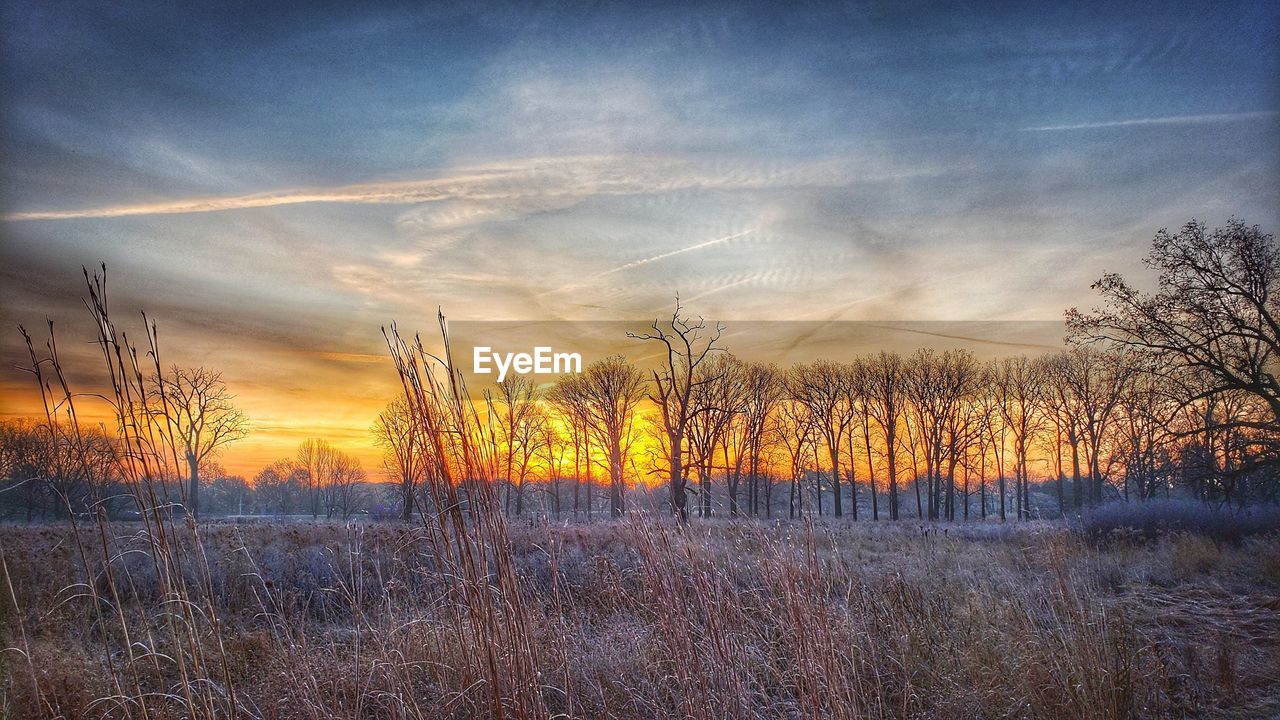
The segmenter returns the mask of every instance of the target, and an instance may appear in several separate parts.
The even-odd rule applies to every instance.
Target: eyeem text
[[[473,352],[473,369],[476,374],[492,374],[496,368],[498,382],[503,382],[509,371],[518,374],[548,374],[581,373],[581,357],[579,353],[553,352],[552,348],[547,346],[535,346],[531,353],[497,353],[487,346],[475,346]]]

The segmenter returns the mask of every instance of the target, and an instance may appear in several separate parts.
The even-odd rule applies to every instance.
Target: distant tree
[[[322,495],[337,451],[325,440],[318,438],[308,438],[301,443],[296,454],[296,466],[304,477],[312,518],[317,519],[320,511]]]
[[[1082,476],[1082,449],[1083,435],[1081,427],[1082,412],[1079,405],[1080,399],[1072,389],[1072,359],[1068,353],[1057,353],[1040,359],[1045,374],[1045,388],[1044,399],[1046,414],[1055,429],[1055,458],[1058,477],[1058,491],[1060,510],[1065,513],[1066,504],[1064,488],[1065,478],[1065,462],[1062,455],[1064,441],[1070,452],[1072,487],[1072,506],[1078,510],[1083,503]]]
[[[807,406],[785,396],[778,404],[777,412],[769,420],[770,431],[784,449],[788,466],[790,483],[788,503],[788,516],[793,518],[804,513],[804,475],[811,462],[816,466],[819,440],[816,420]]]
[[[401,505],[401,520],[407,522],[412,521],[416,498],[428,466],[426,454],[430,447],[420,439],[416,424],[405,399],[401,397],[388,404],[375,421],[373,428],[375,444],[383,450],[383,469],[397,484]]]
[[[682,521],[688,520],[688,503],[687,480],[684,463],[687,435],[694,410],[693,395],[695,387],[712,379],[698,374],[699,367],[722,348],[717,345],[724,327],[718,324],[712,330],[701,316],[696,319],[682,315],[683,309],[678,299],[670,319],[664,321],[655,319],[646,333],[627,333],[630,338],[661,343],[666,350],[660,367],[652,371],[652,388],[650,397],[659,410],[663,438],[669,464],[670,502],[673,513]]]
[[[245,437],[249,429],[248,420],[232,402],[233,398],[220,373],[203,367],[183,368],[174,366],[168,376],[160,376],[155,384],[155,397],[150,405],[161,415],[156,421],[187,465],[188,485],[185,502],[191,517],[198,518],[200,509],[199,466],[222,446]]]
[[[576,518],[581,508],[581,493],[583,469],[590,477],[591,427],[588,406],[589,399],[585,389],[581,374],[567,374],[558,378],[546,394],[548,404],[566,425],[574,453],[573,490],[573,511]],[[587,505],[590,506],[590,485],[587,485]]]
[[[1002,359],[996,363],[991,377],[997,397],[996,407],[1013,440],[1016,506],[1019,519],[1026,519],[1030,517],[1028,457],[1036,434],[1041,430],[1046,417],[1043,411],[1045,388],[1045,373],[1043,365],[1023,356]]]
[[[846,430],[854,419],[855,410],[850,393],[851,370],[848,365],[825,361],[793,366],[787,374],[787,389],[790,397],[806,406],[815,421],[817,430],[824,440],[831,465],[832,488],[834,493],[833,510],[837,518],[843,514],[842,492],[840,478],[841,448]],[[856,493],[854,494],[853,515],[857,520]]]
[[[357,490],[365,483],[366,475],[358,459],[342,451],[336,451],[325,471],[324,480],[327,517],[331,519],[338,512],[345,521],[356,510]]]
[[[54,447],[45,424],[26,418],[0,421],[0,496],[10,517],[22,517],[28,522],[46,513],[52,499],[49,483]]]
[[[1085,502],[1096,504],[1103,500],[1106,476],[1103,470],[1104,444],[1111,436],[1111,432],[1124,391],[1133,374],[1133,366],[1116,354],[1086,347],[1074,349],[1063,355],[1054,369],[1058,376],[1055,381],[1064,385],[1070,406],[1075,412],[1084,451],[1088,482],[1083,493]]]
[[[581,408],[587,427],[596,440],[596,444],[604,450],[608,460],[610,483],[610,507],[612,516],[620,516],[625,510],[624,494],[626,461],[633,438],[633,427],[637,409],[645,394],[644,376],[622,356],[611,356],[588,366],[578,378],[576,386],[581,396]]]
[[[711,358],[699,368],[691,401],[692,409],[688,433],[689,463],[699,474],[698,513],[699,517],[710,517],[712,513],[711,485],[717,450],[725,451],[724,468],[727,477],[731,475],[728,456],[730,439],[729,434],[735,419],[745,408],[747,400],[743,376],[744,368],[741,362],[726,353]],[[732,491],[736,498],[736,486]]]
[[[497,427],[495,441],[500,447],[507,486],[505,508],[507,513],[511,513],[513,496],[515,513],[522,514],[524,507],[524,491],[526,482],[545,437],[543,430],[547,420],[546,414],[539,404],[541,394],[528,376],[514,375],[497,384],[498,390],[496,396],[486,390],[487,405],[496,413]]]
[[[221,466],[215,463],[208,463],[200,469],[202,489],[201,495],[204,512],[219,514],[238,514],[242,511],[246,498],[251,502],[249,485],[244,477],[230,474]]]
[[[1163,492],[1167,495],[1173,475],[1172,450],[1176,443],[1174,425],[1180,404],[1176,395],[1151,373],[1140,373],[1134,375],[1122,390],[1118,405],[1114,432],[1116,437],[1117,452],[1124,467],[1123,497],[1128,500],[1132,489],[1141,500],[1151,498]]]
[[[925,509],[928,519],[939,519],[945,489],[949,509],[953,509],[954,471],[960,460],[960,450],[964,445],[962,434],[969,426],[962,422],[965,406],[972,401],[981,376],[978,366],[971,353],[961,350],[948,350],[940,354],[927,350],[919,350],[907,362],[906,384],[914,416],[915,438],[924,457],[927,485]],[[943,478],[948,481],[944,489]]]
[[[866,412],[874,419],[879,428],[887,463],[890,520],[899,520],[899,489],[897,471],[898,428],[904,411],[905,364],[897,353],[882,352],[867,361],[864,370],[864,380],[866,387]]]
[[[772,481],[762,476],[768,459],[764,457],[769,441],[769,418],[776,410],[785,393],[784,376],[776,366],[744,362],[737,376],[741,389],[741,404],[739,412],[735,413],[733,425],[729,441],[725,443],[726,465],[729,466],[729,454],[732,448],[733,465],[727,469],[728,480],[729,512],[732,517],[740,514],[739,499],[739,487],[744,471],[748,480],[747,505],[750,515],[758,515],[761,498],[761,480]],[[772,510],[766,501],[766,514]],[[764,489],[771,494],[772,484]]]
[[[260,511],[283,515],[295,510],[300,494],[304,492],[307,481],[305,471],[291,459],[284,459],[276,462],[260,471],[254,478],[253,492]]]

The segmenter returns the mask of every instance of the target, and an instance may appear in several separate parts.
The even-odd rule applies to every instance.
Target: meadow
[[[1280,712],[1280,539],[1266,534],[1228,542],[1195,533],[1161,534],[1155,540],[1115,531],[1095,538],[1057,523],[942,525],[835,521],[705,521],[688,525],[638,514],[619,521],[553,524],[523,520],[506,529],[508,548],[484,548],[484,554],[512,559],[511,578],[460,575],[425,529],[411,524],[171,524],[160,542],[139,523],[8,525],[0,528],[4,581],[0,610],[0,715],[11,718],[82,717],[433,718],[437,717],[786,718],[792,717],[999,718],[1267,717]],[[476,582],[496,602],[495,626],[474,612]],[[157,562],[157,546],[178,562]]]

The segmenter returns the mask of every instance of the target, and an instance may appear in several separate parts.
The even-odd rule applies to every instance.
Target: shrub
[[[1193,533],[1219,541],[1237,543],[1246,537],[1280,531],[1280,506],[1265,506],[1241,511],[1220,509],[1199,501],[1170,499],[1135,502],[1114,502],[1091,509],[1082,515],[1078,525],[1085,535],[1094,539],[1116,539],[1128,537],[1148,540],[1170,533]]]

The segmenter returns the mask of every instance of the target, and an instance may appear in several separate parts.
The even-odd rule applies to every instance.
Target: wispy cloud
[[[1276,117],[1280,115],[1280,111],[1257,111],[1252,112],[1154,117],[1109,121],[1027,127],[1019,129],[1024,132],[1041,132],[1083,130],[1109,128],[1139,126],[1182,125],[1239,122]]]
[[[312,203],[415,204],[449,201],[528,204],[532,199],[556,199],[561,204],[599,195],[620,195],[660,193],[693,188],[738,189],[795,186],[836,186],[854,179],[854,169],[843,163],[801,164],[783,167],[745,162],[726,167],[722,162],[709,167],[678,159],[614,156],[571,156],[462,168],[436,178],[348,185],[325,188],[301,188],[234,196],[191,198],[77,209],[14,212],[3,216],[8,222],[202,213]],[[872,168],[859,168],[856,178],[864,182],[870,169],[873,180],[900,177],[898,171],[879,176]],[[478,214],[497,212],[491,208],[471,209]],[[466,219],[451,218],[450,223]]]

